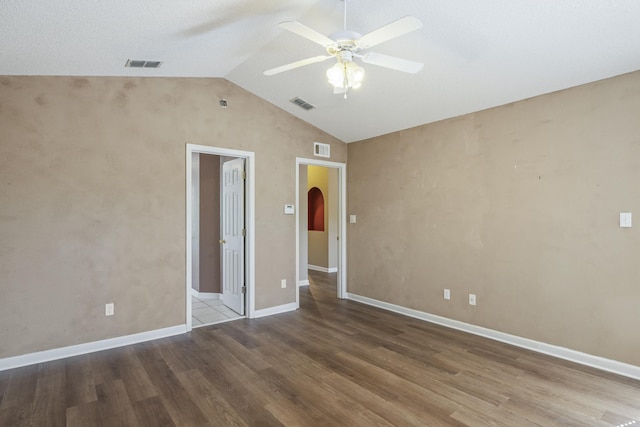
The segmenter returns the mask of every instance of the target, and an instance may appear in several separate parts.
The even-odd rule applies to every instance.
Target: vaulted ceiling
[[[347,99],[334,94],[324,74],[334,60],[313,64],[273,76],[263,76],[263,70],[325,53],[321,46],[278,27],[278,22],[296,20],[328,36],[343,27],[343,0],[65,0],[51,3],[38,0],[4,0],[0,5],[0,75],[144,76],[225,78],[347,143],[547,93],[640,69],[640,0],[348,0],[347,28],[363,35],[403,16],[412,15],[423,21],[423,28],[374,47],[372,51],[425,63],[423,70],[416,74],[408,74],[362,63],[366,71],[363,87],[349,91]],[[160,68],[125,68],[126,59],[162,60]],[[307,112],[288,101],[297,96],[317,107]]]

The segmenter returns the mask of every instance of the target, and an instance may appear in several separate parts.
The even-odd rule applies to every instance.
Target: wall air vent
[[[314,142],[314,156],[329,158],[330,156],[330,146],[331,145],[322,143],[316,142]]]
[[[160,61],[152,61],[138,60],[134,60],[128,59],[125,65],[125,67],[136,68],[157,68],[163,63]]]
[[[316,108],[315,106],[298,97],[293,98],[289,101],[303,109],[308,111],[309,110]]]

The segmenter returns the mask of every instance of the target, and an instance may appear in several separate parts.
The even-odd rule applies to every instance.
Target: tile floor
[[[224,305],[221,299],[215,298],[200,299],[192,295],[192,328],[224,322],[231,320],[233,320],[244,317],[238,314]]]

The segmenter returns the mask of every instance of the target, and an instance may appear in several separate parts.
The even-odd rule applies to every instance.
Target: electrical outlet
[[[286,279],[282,279],[281,282],[281,288],[283,288],[283,289],[287,287]]]
[[[471,305],[475,306],[476,304],[476,295],[474,294],[469,294],[469,305]]]
[[[105,316],[113,316],[114,314],[114,303],[109,303],[105,304]]]
[[[451,295],[450,294],[450,290],[448,289],[444,289],[444,299],[446,300],[450,300]]]

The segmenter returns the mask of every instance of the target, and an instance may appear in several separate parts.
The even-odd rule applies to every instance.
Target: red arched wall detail
[[[324,231],[324,198],[320,188],[314,187],[308,191],[308,230],[313,231]]]

